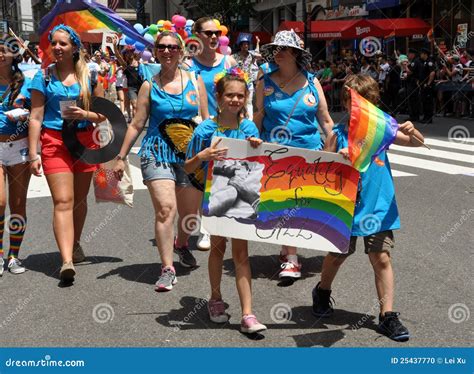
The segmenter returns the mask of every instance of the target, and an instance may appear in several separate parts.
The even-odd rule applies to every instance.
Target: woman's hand
[[[415,128],[414,124],[411,121],[407,121],[399,125],[399,131],[408,136],[412,136],[415,132]]]
[[[122,159],[117,159],[113,168],[114,175],[116,178],[116,179],[120,181],[124,175],[125,163]]]
[[[252,148],[257,148],[261,145],[263,141],[261,139],[253,137],[249,137],[248,139],[247,137],[247,141],[249,141]]]
[[[86,120],[87,118],[88,112],[81,108],[76,106],[70,106],[62,112],[62,115],[63,119],[76,120]]]
[[[33,158],[33,161],[30,161],[30,171],[32,175],[39,177],[42,175],[41,168],[42,167],[41,160],[38,155],[36,158]]]

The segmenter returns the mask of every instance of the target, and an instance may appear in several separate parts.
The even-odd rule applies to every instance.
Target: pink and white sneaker
[[[292,262],[286,262],[281,265],[281,269],[279,274],[279,278],[284,278],[288,277],[289,278],[293,278],[297,279],[301,278],[301,264]]]
[[[249,315],[244,315],[241,321],[241,332],[244,333],[250,334],[260,332],[266,330],[267,328],[266,326],[262,324],[257,320],[255,315],[251,314]]]
[[[212,322],[217,323],[225,323],[229,320],[229,316],[225,311],[225,305],[223,301],[223,300],[210,299],[208,302],[208,307],[209,317]]]

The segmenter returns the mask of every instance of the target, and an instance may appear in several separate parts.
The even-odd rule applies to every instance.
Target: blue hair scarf
[[[66,31],[70,36],[71,42],[76,46],[80,48],[82,45],[81,41],[79,36],[75,30],[68,26],[63,24],[59,24],[52,29],[49,34],[48,39],[51,43],[53,34],[57,31],[60,30]]]

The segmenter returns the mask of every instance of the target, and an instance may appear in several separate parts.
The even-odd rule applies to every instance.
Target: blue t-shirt
[[[64,86],[52,73],[49,74],[50,82],[46,83],[44,72],[40,69],[35,75],[31,85],[31,90],[35,90],[41,92],[44,97],[44,106],[43,127],[49,129],[61,131],[63,126],[63,120],[60,108],[60,101],[80,100],[80,92],[81,88],[79,83],[75,83],[70,86]],[[91,123],[87,121],[81,121],[78,125],[79,128],[84,128]],[[48,67],[51,72],[52,66]],[[91,90],[90,82],[89,84],[89,90]]]
[[[200,124],[195,130],[187,149],[187,154],[186,156],[188,159],[194,157],[197,153],[211,146],[212,138],[215,136],[236,139],[246,139],[249,137],[254,137],[259,138],[259,132],[255,123],[248,119],[243,119],[240,123],[239,127],[236,129],[223,128],[219,126],[215,120],[211,119],[207,119]]]
[[[366,172],[360,174],[359,189],[355,209],[351,236],[368,236],[380,232],[388,230],[395,230],[400,228],[400,220],[395,195],[395,189],[389,161],[386,153],[384,150],[373,163],[372,162]],[[338,124],[333,127],[333,131],[337,137],[337,150],[348,147],[348,133],[344,124]]]
[[[208,101],[208,110],[210,116],[217,116],[217,101],[215,95],[215,84],[214,80],[216,75],[226,69],[226,61],[227,57],[224,56],[218,66],[211,67],[200,64],[197,60],[193,58],[193,64],[190,69],[191,71],[195,71],[197,75],[201,76],[206,89]]]
[[[178,94],[171,94],[161,89],[155,79],[148,81],[151,83],[150,98],[150,118],[147,132],[142,142],[142,146],[139,155],[145,157],[150,157],[152,153],[158,162],[181,163],[185,160],[180,160],[164,140],[159,130],[159,126],[163,120],[173,118],[180,118],[190,120],[198,115],[199,110],[199,106],[196,89],[190,78],[182,93]],[[183,78],[187,72],[183,70]]]
[[[308,72],[304,72],[308,81],[308,85],[290,95],[281,90],[279,86],[271,79],[271,74],[266,74],[263,76],[264,82],[264,107],[265,115],[263,119],[263,124],[262,139],[268,142],[284,144],[288,146],[304,148],[314,150],[321,150],[322,144],[319,129],[319,125],[316,115],[318,109],[319,99],[318,93],[314,83],[314,76]]]
[[[31,109],[31,79],[25,78],[19,93],[13,102],[11,106],[8,105],[11,94],[11,90],[4,98],[0,106],[0,135],[16,135],[17,138],[27,133],[28,129],[26,122],[10,121],[4,113],[17,108],[24,108]],[[0,86],[0,97],[2,97],[9,86]]]

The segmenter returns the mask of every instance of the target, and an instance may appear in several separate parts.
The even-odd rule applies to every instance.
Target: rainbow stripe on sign
[[[113,11],[102,5],[92,0],[76,0],[72,1],[58,0],[52,10],[41,20],[39,29],[40,39],[40,48],[44,52],[42,66],[46,67],[53,62],[54,58],[49,45],[48,37],[49,33],[56,25],[63,24],[73,28],[78,34],[87,31],[106,28],[118,33],[122,33],[136,41],[138,41],[146,46],[153,45],[148,41],[132,27],[129,23],[124,20]]]
[[[264,167],[261,183],[260,200],[258,207],[256,220],[235,219],[242,223],[253,224],[257,229],[264,230],[287,229],[301,229],[323,237],[329,241],[343,253],[347,252],[350,238],[359,176],[358,171],[348,165],[332,162],[317,162],[308,163],[303,157],[293,156],[273,160],[268,156],[259,156],[242,159],[231,159],[263,163]],[[213,163],[209,165],[203,204],[203,215],[208,216],[213,174]]]
[[[386,150],[395,139],[398,128],[398,124],[396,120],[389,115],[361,96],[351,88],[351,109],[349,127],[348,142],[350,159],[354,167],[361,172],[365,172],[371,163],[382,151]]]

